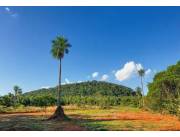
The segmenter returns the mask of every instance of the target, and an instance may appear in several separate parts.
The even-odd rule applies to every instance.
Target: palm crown
[[[68,40],[62,36],[57,36],[55,40],[52,41],[52,47],[51,52],[54,58],[59,59],[63,58],[65,53],[67,54],[69,52],[69,48],[72,46],[68,43]]]
[[[143,69],[142,69],[138,70],[138,72],[139,76],[143,77],[145,74],[145,70]]]
[[[15,96],[19,95],[17,94],[22,94],[22,89],[18,86],[17,85],[15,86],[14,87]]]

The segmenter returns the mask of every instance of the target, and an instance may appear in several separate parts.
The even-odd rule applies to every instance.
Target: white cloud
[[[10,8],[6,7],[5,6],[5,10],[8,12],[10,12]]]
[[[101,77],[101,81],[104,81],[108,80],[109,76],[106,74],[105,74]]]
[[[81,83],[83,81],[78,80],[80,81],[77,81],[77,83]]]
[[[150,74],[152,71],[151,69],[147,69],[145,72],[146,75]]]
[[[138,73],[136,72],[141,69],[143,69],[143,68],[142,64],[138,63],[133,62],[135,61],[132,61],[128,62],[123,66],[124,67],[116,71],[115,76],[117,80],[122,81],[126,80],[130,78],[134,75]],[[145,72],[146,75],[150,74],[152,71],[151,69],[147,69]]]
[[[11,17],[15,17],[14,18],[18,16],[18,14],[10,9],[9,7],[5,7],[4,9],[6,12],[6,14],[10,15]]]
[[[66,84],[70,84],[70,82],[68,78],[65,78],[65,82]]]
[[[49,89],[51,87],[49,86],[42,86],[41,89]]]
[[[98,72],[94,72],[93,74],[92,72],[92,77],[95,78],[100,74]]]
[[[122,67],[124,68],[119,69],[115,74],[116,79],[120,81],[123,81],[131,77],[134,72],[135,72],[137,68],[136,69],[136,64],[132,61],[128,62]]]

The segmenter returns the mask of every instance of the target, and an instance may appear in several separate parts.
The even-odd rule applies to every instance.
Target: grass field
[[[180,130],[180,122],[177,117],[168,115],[161,115],[161,114],[144,111],[137,108],[127,107],[115,107],[108,109],[101,109],[97,107],[91,107],[81,108],[74,106],[64,106],[65,112],[70,119],[65,121],[47,121],[46,118],[54,112],[55,107],[48,107],[45,114],[44,109],[40,108],[33,108],[35,107],[16,109],[10,109],[10,110],[0,114],[0,130],[12,130],[39,131],[43,130],[47,131],[80,131],[91,130],[96,131],[101,130],[108,131],[106,130],[115,131],[128,131],[130,130],[147,131],[157,130],[155,131],[164,130]]]

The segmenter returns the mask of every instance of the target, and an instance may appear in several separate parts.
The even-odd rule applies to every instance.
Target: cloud
[[[17,18],[18,14],[10,9],[9,7],[5,7],[4,9],[6,14],[10,15],[10,16],[15,18],[16,16]]]
[[[96,78],[99,74],[98,72],[94,72],[93,74],[92,72],[92,78]]]
[[[134,75],[138,73],[136,72],[141,69],[143,69],[143,68],[142,64],[138,63],[133,62],[135,61],[132,61],[128,62],[123,66],[124,67],[116,71],[115,76],[117,80],[122,81],[126,80],[130,78]],[[146,75],[150,74],[152,72],[151,69],[147,69],[145,72]]]
[[[6,7],[5,6],[5,10],[8,12],[10,12],[10,8]]]
[[[66,84],[70,84],[70,80],[69,82],[68,78],[65,78],[65,82]]]
[[[136,69],[136,64],[132,61],[128,62],[123,66],[123,68],[118,70],[115,74],[116,79],[120,81],[123,81],[129,78],[130,78],[137,68]]]
[[[49,86],[42,86],[41,89],[49,89],[51,87]]]
[[[101,77],[101,81],[104,81],[108,80],[109,76],[106,74],[105,74]]]

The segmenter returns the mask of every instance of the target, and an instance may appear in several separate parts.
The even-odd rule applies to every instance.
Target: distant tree
[[[52,47],[51,51],[52,55],[55,59],[59,60],[59,79],[58,88],[57,103],[57,108],[55,112],[50,118],[51,119],[64,119],[65,117],[65,115],[63,109],[60,104],[60,100],[61,84],[61,63],[63,58],[66,52],[67,55],[69,53],[69,49],[71,46],[67,39],[62,36],[57,36],[55,40],[52,41]]]
[[[22,90],[19,86],[15,85],[13,89],[14,89],[14,101],[15,103],[19,103],[20,99],[20,97],[22,94]]]
[[[8,95],[2,96],[0,100],[2,100],[0,102],[1,102],[0,106],[1,105],[8,107],[15,105],[14,104],[14,99],[13,101],[14,95],[12,93],[8,93]]]
[[[144,90],[143,79],[145,74],[145,70],[144,69],[140,69],[139,71],[138,69],[138,74],[141,80],[141,84],[142,98],[142,106],[144,106]]]

